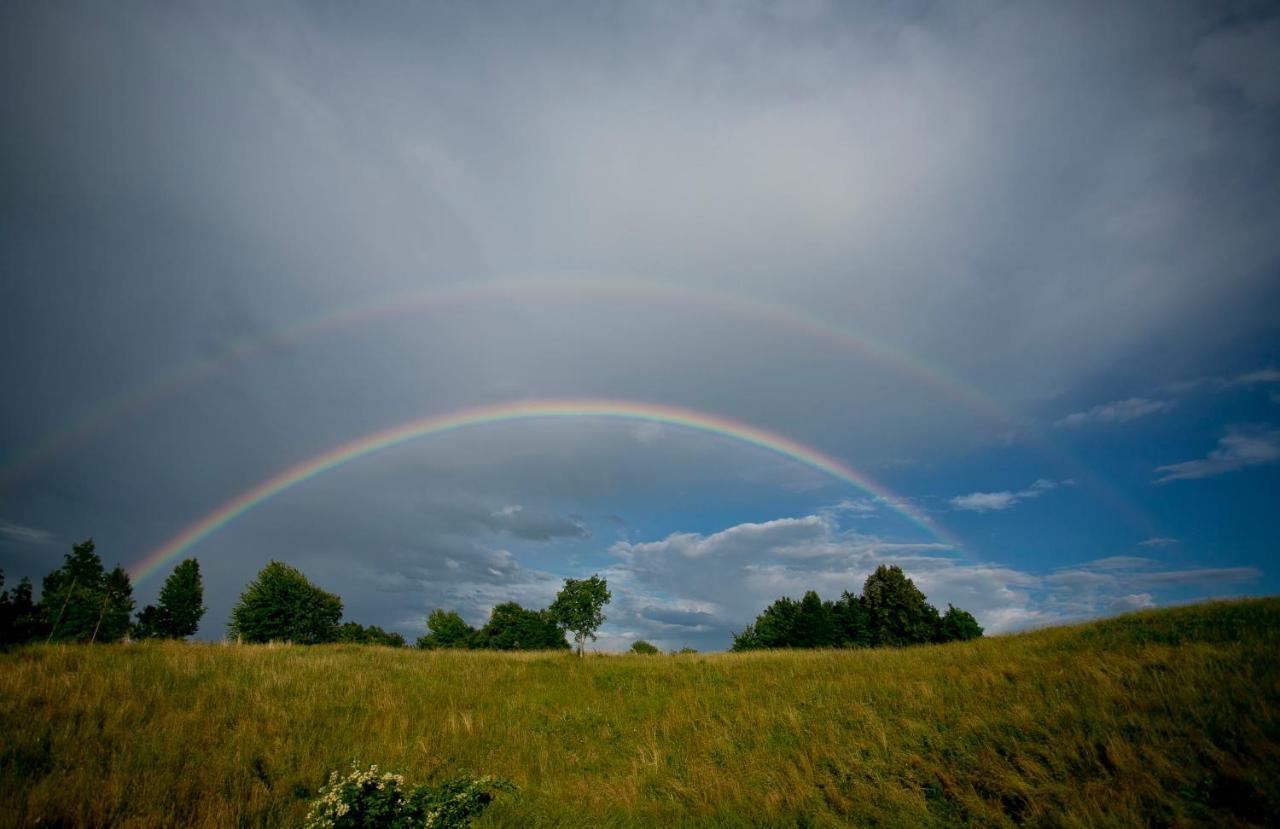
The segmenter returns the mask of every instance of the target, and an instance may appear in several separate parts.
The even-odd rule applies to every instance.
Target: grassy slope
[[[297,825],[325,773],[357,759],[430,780],[462,767],[512,778],[522,791],[492,807],[483,825],[896,825],[1280,825],[1280,598],[1140,613],[1096,624],[941,646],[900,650],[591,658],[580,663],[569,656],[415,652],[376,648],[168,645],[35,647],[0,656],[0,823],[138,826]]]

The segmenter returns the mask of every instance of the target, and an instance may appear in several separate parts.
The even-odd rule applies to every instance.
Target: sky
[[[97,4],[22,1],[0,7],[0,562],[8,584],[53,570],[73,543],[92,536],[105,563],[129,568],[141,607],[183,556],[199,559],[209,608],[198,637],[219,640],[238,592],[269,559],[285,560],[343,599],[347,618],[419,636],[431,608],[454,608],[475,625],[503,600],[544,608],[566,577],[605,576],[614,594],[596,648],[621,651],[639,637],[669,648],[721,649],[774,598],[855,593],[878,563],[901,565],[935,605],[964,607],[992,634],[1201,599],[1280,593],[1280,12],[1270,3],[793,2]]]

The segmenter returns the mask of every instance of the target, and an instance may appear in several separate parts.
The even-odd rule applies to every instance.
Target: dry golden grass
[[[167,644],[32,647],[0,656],[0,819],[4,825],[160,827],[296,826],[327,773],[359,760],[430,782],[462,769],[505,776],[521,787],[486,813],[484,826],[655,826],[1008,825],[1087,826],[1280,825],[1280,600],[1267,599],[1150,612],[1085,626],[904,650],[796,652],[639,657],[424,652],[353,646],[304,647]]]

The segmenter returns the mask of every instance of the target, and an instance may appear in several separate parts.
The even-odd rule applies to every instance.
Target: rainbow
[[[564,418],[603,418],[673,425],[716,435],[776,453],[825,474],[876,497],[888,507],[947,546],[958,548],[963,545],[936,524],[931,518],[881,484],[836,459],[789,438],[714,414],[659,404],[629,401],[593,399],[561,399],[526,401],[491,405],[418,419],[350,441],[282,471],[234,497],[178,533],[130,568],[136,582],[144,579],[215,532],[280,493],[345,464],[412,440],[482,425],[533,419]]]

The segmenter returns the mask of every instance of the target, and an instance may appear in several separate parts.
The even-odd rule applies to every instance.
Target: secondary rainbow
[[[350,441],[282,471],[234,497],[181,531],[130,568],[136,580],[143,580],[221,528],[275,496],[295,486],[345,464],[411,440],[482,425],[533,419],[566,418],[603,418],[660,423],[709,433],[774,452],[832,477],[880,499],[889,508],[942,543],[957,548],[962,545],[925,514],[881,484],[832,457],[790,438],[727,418],[695,410],[645,402],[592,399],[561,399],[526,401],[491,405],[418,419]]]

